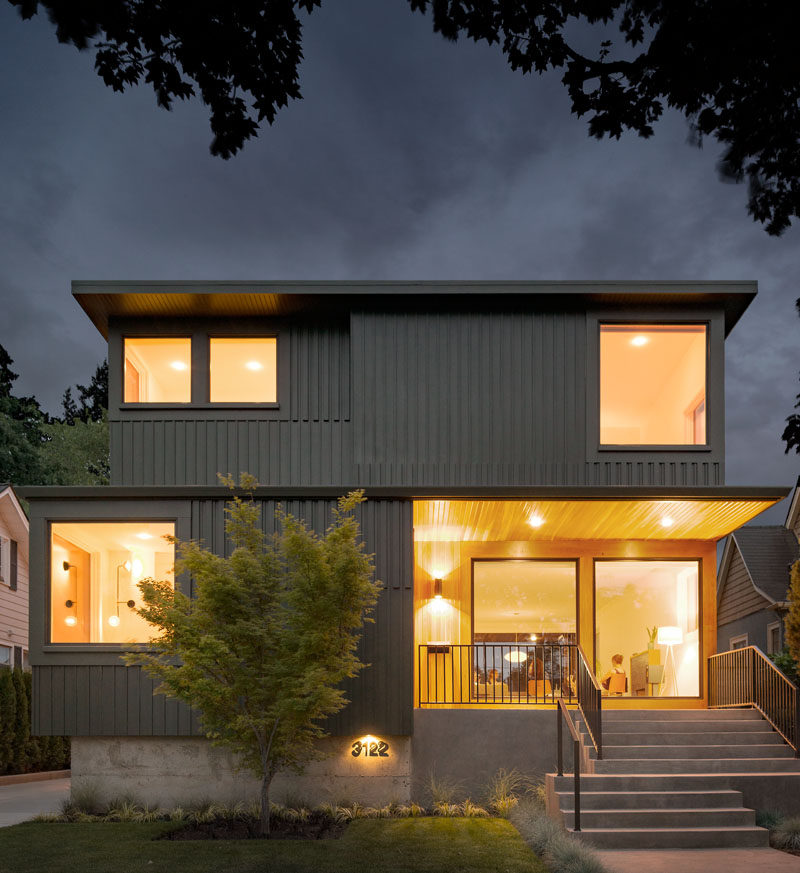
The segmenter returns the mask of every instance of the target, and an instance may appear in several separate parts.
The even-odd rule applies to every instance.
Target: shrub
[[[488,807],[500,817],[508,817],[512,809],[517,805],[520,795],[531,788],[531,779],[515,769],[509,770],[502,768],[497,771],[488,784],[486,794]]]
[[[793,817],[782,820],[771,833],[771,843],[776,849],[791,850],[800,850],[800,817]]]
[[[755,819],[756,826],[764,828],[772,831],[783,821],[784,817],[780,811],[773,809],[760,809],[756,810]]]
[[[429,778],[427,787],[431,805],[435,807],[440,804],[454,804],[458,802],[459,797],[463,792],[463,783],[448,776],[438,777],[435,773],[435,771],[431,771]]]
[[[556,873],[605,873],[605,868],[599,860],[588,847],[562,832],[557,839],[551,840],[544,855],[545,863]]]

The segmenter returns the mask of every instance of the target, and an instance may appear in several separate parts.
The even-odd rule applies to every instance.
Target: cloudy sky
[[[229,162],[210,157],[207,115],[199,104],[183,104],[166,114],[145,87],[118,96],[93,73],[93,56],[59,44],[44,16],[23,23],[9,4],[0,4],[0,341],[15,360],[18,392],[33,393],[54,413],[66,385],[87,379],[104,354],[103,341],[71,298],[71,279],[757,279],[761,292],[727,343],[727,483],[790,486],[800,471],[800,458],[784,455],[780,434],[800,386],[800,322],[793,305],[800,292],[800,228],[773,240],[745,214],[746,189],[721,183],[713,172],[719,149],[709,142],[702,151],[688,144],[685,120],[668,112],[649,142],[632,136],[602,144],[588,138],[585,123],[573,117],[557,75],[529,78],[509,71],[497,48],[444,42],[423,16],[410,14],[407,0],[330,0],[306,22],[301,83],[305,98],[280,112],[276,124]],[[764,519],[779,524],[784,507]]]

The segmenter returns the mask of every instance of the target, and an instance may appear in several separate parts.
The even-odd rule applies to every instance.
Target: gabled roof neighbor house
[[[800,557],[798,506],[799,485],[795,490],[784,525],[766,526],[749,525],[732,533],[727,540],[720,565],[718,599],[718,650],[723,651],[756,645],[769,655],[778,652],[784,647],[784,620],[788,607],[788,591],[791,567]]]
[[[28,519],[11,485],[0,483],[0,667],[28,667]]]
[[[130,793],[151,803],[182,803],[196,797],[239,797],[255,785],[202,737],[196,712],[153,693],[153,682],[138,668],[124,666],[119,654],[149,631],[127,604],[143,575],[171,579],[174,555],[163,534],[199,539],[222,555],[224,490],[216,473],[248,471],[257,478],[265,528],[269,529],[277,502],[323,531],[338,496],[358,486],[367,492],[360,514],[362,533],[384,587],[360,648],[367,667],[345,687],[351,703],[328,724],[327,759],[272,787],[317,800],[355,799],[370,804],[419,798],[432,771],[461,781],[476,798],[499,767],[540,775],[555,768],[559,701],[582,720],[584,779],[627,773],[631,792],[647,772],[662,792],[674,772],[730,783],[734,778],[718,743],[688,764],[673,748],[662,722],[679,719],[679,737],[705,737],[707,719],[761,718],[726,682],[740,667],[717,662],[716,543],[786,495],[786,488],[730,486],[725,483],[724,342],[757,292],[754,282],[74,282],[74,298],[108,342],[112,485],[98,488],[26,488],[31,507],[31,660],[34,672],[33,726],[38,734],[71,735],[73,780],[93,779],[109,796]],[[780,736],[764,721],[771,745],[747,771],[797,778],[791,725]],[[550,810],[569,821],[564,784],[552,777]],[[746,711],[708,709],[727,703],[749,707]],[[189,579],[172,580],[191,594]]]

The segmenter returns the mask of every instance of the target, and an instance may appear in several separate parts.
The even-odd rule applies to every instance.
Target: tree
[[[800,454],[800,414],[794,413],[786,418],[787,424],[781,437],[786,443],[785,453],[788,453],[793,447],[797,453]],[[796,398],[795,409],[800,409],[800,393]],[[795,303],[800,316],[800,297]]]
[[[45,441],[41,447],[42,481],[50,485],[108,485],[110,480],[109,435],[107,413],[98,420],[74,418],[72,422],[55,420],[51,421],[42,428]]]
[[[666,106],[679,110],[688,119],[697,146],[708,136],[725,146],[718,168],[723,179],[749,183],[748,211],[773,236],[785,230],[800,207],[800,54],[796,50],[796,35],[800,27],[800,7],[796,4],[764,4],[756,0],[551,0],[408,0],[412,10],[425,14],[431,9],[434,30],[453,41],[462,36],[500,46],[512,69],[524,73],[559,70],[577,116],[588,116],[589,135],[619,137],[626,129],[648,138]],[[301,12],[310,14],[322,0],[209,0],[200,6],[187,0],[153,3],[142,0],[72,0],[9,0],[26,20],[43,8],[54,25],[58,40],[95,53],[95,69],[106,84],[118,92],[144,81],[154,88],[159,106],[169,109],[174,99],[198,98],[210,108],[211,153],[228,159],[258,134],[260,122],[274,123],[278,110],[300,96],[298,68],[303,56]]]
[[[43,439],[42,426],[47,419],[34,397],[17,397],[13,392],[13,384],[19,375],[11,370],[13,360],[4,347],[0,344],[0,482],[12,482],[16,484],[40,484],[44,475],[40,452]]]
[[[787,647],[796,667],[800,668],[800,559],[792,565],[790,576],[790,582],[788,594],[789,604],[789,609],[785,619],[785,638]]]
[[[192,576],[195,596],[191,599],[164,582],[149,579],[140,583],[143,605],[137,612],[158,630],[146,647],[125,656],[127,664],[138,664],[160,681],[158,690],[198,709],[205,734],[216,745],[227,747],[261,779],[260,835],[269,835],[269,788],[274,775],[283,768],[301,770],[305,761],[317,755],[315,741],[324,735],[320,721],[348,703],[339,683],[363,667],[355,651],[363,622],[377,599],[380,584],[372,580],[372,558],[364,553],[353,511],[363,499],[363,492],[353,492],[340,499],[324,537],[315,535],[299,520],[279,510],[277,517],[279,532],[268,538],[260,528],[260,510],[253,498],[255,479],[242,473],[241,486],[248,499],[235,496],[226,506],[226,535],[234,547],[230,557],[218,557],[196,542],[178,542],[176,570]],[[222,478],[233,490],[232,479]]]

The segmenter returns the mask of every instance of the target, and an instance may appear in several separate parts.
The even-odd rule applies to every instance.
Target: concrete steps
[[[732,710],[619,710],[603,712],[603,760],[597,760],[588,735],[582,733],[587,770],[581,777],[581,839],[599,848],[695,848],[768,846],[768,831],[755,826],[755,812],[743,806],[742,794],[729,783],[738,774],[800,774],[800,761],[755,709]],[[571,776],[552,777],[549,805],[556,809],[569,829],[574,825],[574,796]]]

